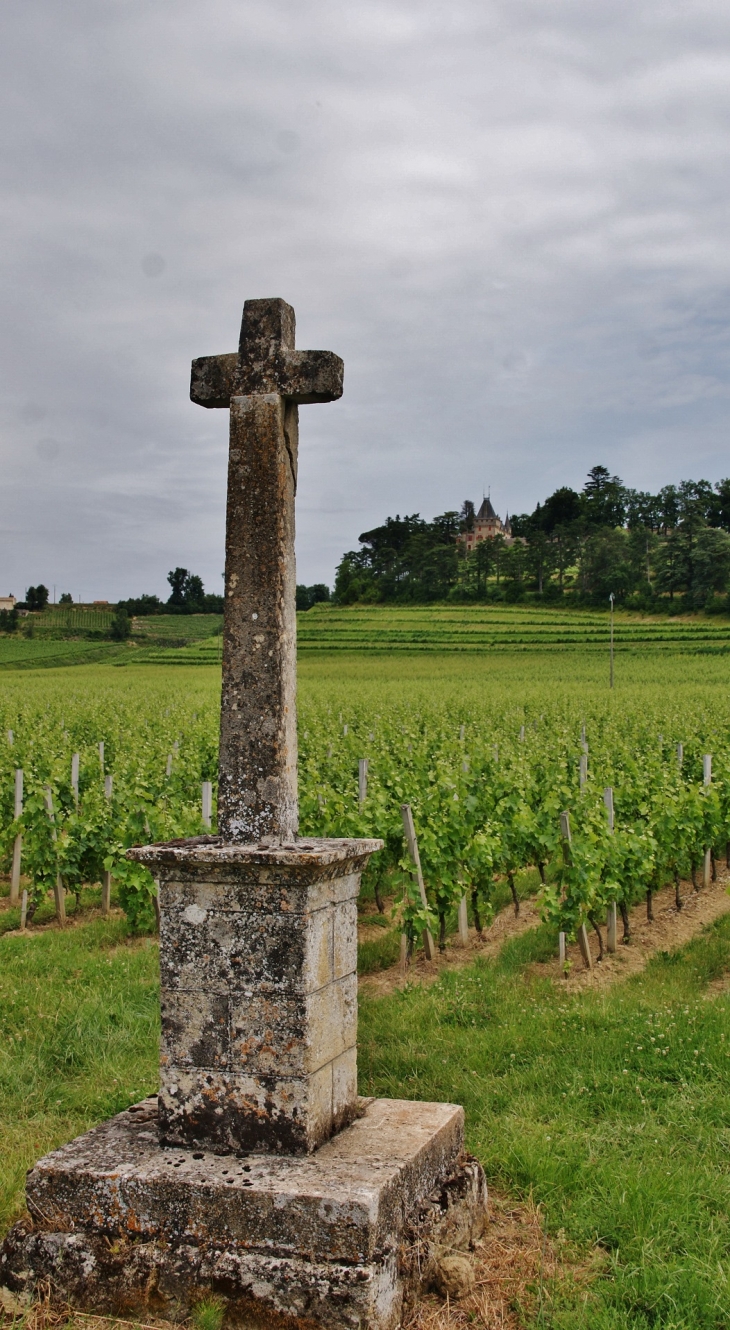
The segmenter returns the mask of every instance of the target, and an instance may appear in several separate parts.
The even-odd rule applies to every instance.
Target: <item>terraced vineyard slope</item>
[[[534,606],[360,606],[341,608],[319,605],[298,616],[298,650],[391,651],[607,650],[609,638],[609,613],[542,608]],[[730,621],[702,616],[679,618],[653,617],[617,612],[615,616],[615,650],[620,651],[655,650],[724,651],[730,650]]]

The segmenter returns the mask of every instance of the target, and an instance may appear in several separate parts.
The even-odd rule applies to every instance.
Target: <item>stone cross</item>
[[[191,400],[208,408],[230,408],[230,442],[227,496],[224,631],[219,770],[218,831],[224,842],[275,844],[294,840],[298,827],[296,706],[295,530],[294,505],[297,478],[298,404],[334,401],[343,394],[343,360],[329,351],[295,351],[295,313],[281,298],[245,301],[238,353],[198,358],[192,363]]]

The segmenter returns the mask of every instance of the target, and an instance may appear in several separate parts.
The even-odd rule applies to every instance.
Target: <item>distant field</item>
[[[82,634],[95,633],[101,634],[110,629],[115,612],[110,608],[90,609],[84,606],[53,606],[48,608],[41,614],[33,614],[32,619],[34,636],[64,638],[76,633]]]
[[[45,638],[35,638],[30,639],[0,636],[0,670],[50,668],[116,660],[128,648],[117,643],[88,640],[57,640]]]
[[[383,656],[452,655],[488,662],[501,655],[607,656],[609,641],[609,615],[601,612],[517,606],[318,607],[297,616],[298,649],[301,661],[315,656]],[[222,652],[222,615],[158,615],[133,620],[133,638],[125,644],[103,641],[0,637],[0,669],[43,668],[105,660],[118,665],[220,665]],[[615,650],[618,656],[659,656],[679,654],[723,656],[730,653],[730,619],[704,617],[662,618],[617,612],[615,616]]]
[[[220,634],[222,627],[222,615],[208,614],[194,615],[160,615],[137,617],[132,620],[133,637],[142,640],[149,638],[171,640],[178,643],[194,641],[208,638],[215,634]]]
[[[541,608],[533,606],[430,606],[404,607],[384,606],[335,608],[331,606],[317,606],[298,617],[298,646],[300,651],[447,651],[543,650],[566,651],[606,650],[609,637],[609,615],[604,612]],[[617,612],[615,616],[615,650],[653,650],[730,651],[730,621],[703,617],[667,619]]]
[[[467,653],[486,657],[498,652],[607,653],[609,641],[609,616],[605,613],[543,609],[535,607],[435,606],[403,607],[382,606],[341,608],[319,606],[297,616],[298,649],[301,659],[312,653]],[[706,618],[652,618],[620,613],[615,614],[615,649],[617,653],[689,652],[699,654],[724,654],[730,651],[730,621]],[[160,646],[123,659],[130,664],[219,664],[221,657],[221,635],[203,637],[174,653]]]
[[[183,656],[179,663],[198,664],[217,664],[220,659],[222,615],[163,615],[138,618],[132,621],[133,634],[129,641],[122,643],[103,638],[114,618],[111,611],[67,611],[56,608],[33,618],[33,637],[0,635],[0,670],[47,668],[102,662],[121,664],[126,662],[165,664],[176,663],[189,644],[200,644],[198,652],[193,645],[190,655]]]

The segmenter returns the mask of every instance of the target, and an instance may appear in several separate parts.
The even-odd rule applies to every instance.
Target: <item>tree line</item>
[[[113,608],[114,614],[109,634],[114,639],[123,639],[131,635],[131,617],[165,614],[222,614],[224,603],[223,595],[206,594],[202,579],[185,568],[179,567],[168,573],[167,579],[172,592],[165,603],[158,596],[146,594],[139,597],[120,600]],[[31,613],[43,613],[49,606],[49,590],[44,584],[28,587],[24,601],[18,602],[12,610],[0,611],[0,632],[16,632],[20,626],[19,611],[26,610]],[[69,592],[60,595],[59,606],[73,607],[73,597]]]
[[[566,600],[595,605],[605,605],[610,594],[627,607],[647,611],[662,609],[677,613],[699,609],[720,612],[730,608],[730,478],[713,484],[704,480],[668,485],[655,494],[630,488],[603,466],[593,466],[581,491],[561,486],[532,512],[511,517],[512,541],[501,535],[480,542],[469,553],[458,537],[474,528],[476,513],[471,501],[428,522],[417,515],[391,518],[359,537],[360,549],[344,554],[337,570],[333,599],[338,604],[389,602],[539,600],[548,603]]]
[[[156,596],[147,594],[118,602],[119,608],[124,608],[131,617],[165,614],[174,614],[223,613],[224,596],[212,593],[206,593],[202,579],[185,568],[178,567],[168,573],[167,580],[171,588],[171,593],[166,603]]]

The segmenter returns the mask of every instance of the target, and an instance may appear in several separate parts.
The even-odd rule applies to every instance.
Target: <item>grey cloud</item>
[[[243,298],[281,294],[297,308],[299,345],[332,348],[346,361],[346,395],[337,405],[302,408],[298,555],[300,579],[331,581],[337,556],[389,511],[439,512],[490,485],[499,509],[522,510],[560,483],[580,484],[587,467],[600,460],[642,488],[700,473],[714,480],[727,473],[730,284],[728,175],[730,103],[730,16],[719,2],[541,2],[265,0],[164,3],[160,0],[7,0],[0,56],[2,368],[0,456],[8,502],[29,519],[0,541],[4,583],[67,582],[99,597],[164,588],[167,568],[183,562],[217,590],[222,563],[226,440],[225,413],[201,411],[187,401],[190,358],[235,347]],[[43,440],[59,444],[54,459],[41,453]]]

